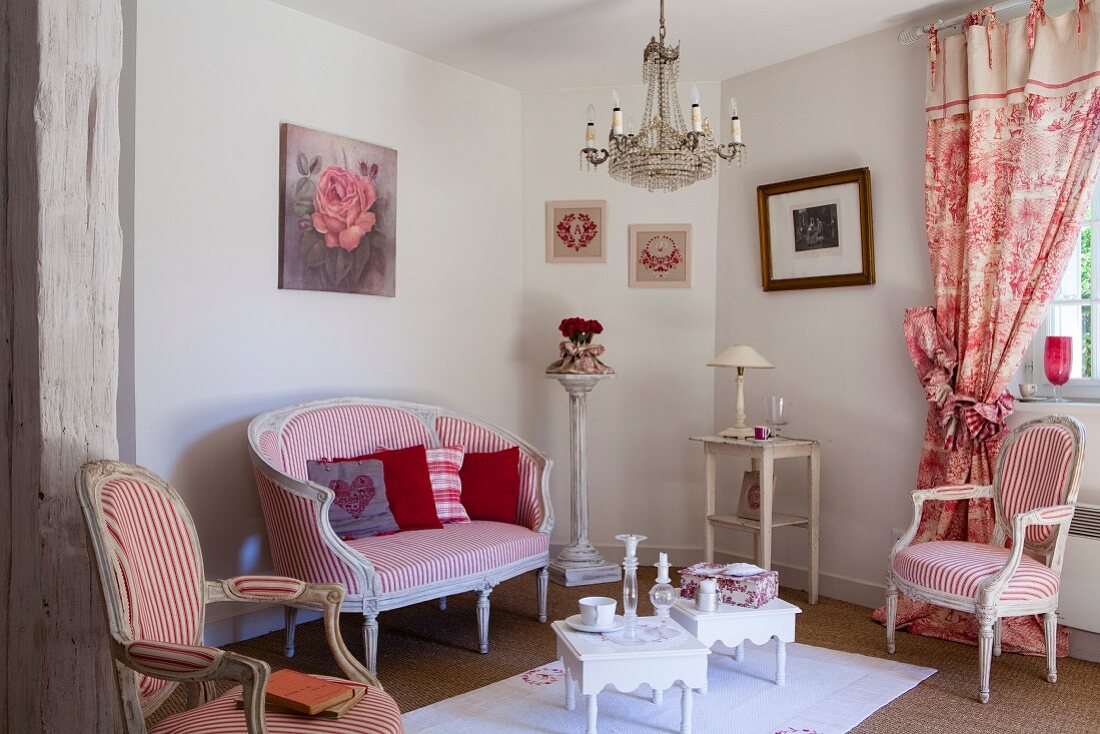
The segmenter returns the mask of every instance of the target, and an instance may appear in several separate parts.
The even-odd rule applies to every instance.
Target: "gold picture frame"
[[[759,186],[758,199],[762,286],[764,291],[773,291],[863,285],[872,285],[875,281],[870,170],[866,167]]]

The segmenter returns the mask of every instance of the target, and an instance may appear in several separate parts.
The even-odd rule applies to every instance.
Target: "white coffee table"
[[[785,685],[785,643],[795,641],[795,617],[802,611],[799,607],[777,598],[757,609],[720,604],[716,612],[706,613],[696,611],[694,601],[680,598],[670,612],[672,617],[701,643],[709,648],[719,643],[735,650],[734,659],[738,661],[743,660],[745,641],[759,645],[767,643],[771,639],[776,639],[776,672],[775,683],[780,686]]]
[[[659,630],[662,639],[636,646],[621,646],[611,639],[622,632],[603,635],[575,631],[562,621],[553,622],[552,627],[557,638],[557,653],[563,664],[565,675],[566,708],[575,710],[575,686],[579,684],[581,693],[587,697],[587,734],[597,734],[598,695],[608,684],[623,692],[633,691],[645,683],[653,689],[653,703],[658,704],[663,701],[663,691],[678,683],[682,687],[681,710],[681,734],[690,734],[692,727],[692,689],[705,689],[707,684],[707,657],[710,653],[709,647],[699,641],[673,620],[667,620],[663,629],[655,617],[639,617],[639,627],[648,630]]]

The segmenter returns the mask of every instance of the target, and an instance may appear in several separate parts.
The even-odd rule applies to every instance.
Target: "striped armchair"
[[[252,576],[206,582],[197,537],[191,517],[177,493],[159,477],[140,467],[109,461],[87,463],[77,476],[79,496],[97,565],[108,616],[111,652],[115,658],[127,734],[396,734],[402,731],[400,711],[378,682],[348,651],[340,635],[338,616],[344,593],[340,586],[309,584],[295,578]],[[203,645],[204,608],[210,602],[295,603],[323,609],[328,644],[340,668],[351,681],[367,685],[367,694],[339,722],[264,711],[264,694],[271,669],[266,662]],[[167,717],[148,731],[144,719],[156,711],[182,682],[193,686],[187,711]],[[232,679],[242,684],[216,698],[212,682]],[[234,701],[243,696],[244,711],[239,710]],[[338,684],[350,684],[345,680],[328,678]]]
[[[373,673],[376,669],[378,629],[377,616],[380,612],[434,599],[444,601],[449,594],[478,592],[477,613],[480,652],[488,653],[489,594],[497,583],[536,569],[538,618],[545,623],[550,538],[554,517],[548,487],[551,460],[522,439],[475,418],[428,405],[361,398],[339,398],[302,404],[265,413],[252,420],[248,430],[250,450],[273,559],[278,572],[317,583],[342,584],[347,591],[342,610],[362,614],[366,664]],[[328,512],[335,494],[328,488],[307,480],[307,460],[366,454],[382,447],[397,449],[422,444],[431,447],[462,445],[467,452],[488,452],[520,447],[520,500],[514,524],[483,521],[444,525],[443,529],[407,531],[385,536],[342,541],[329,525]],[[287,655],[293,655],[296,606],[287,604]]]
[[[911,599],[974,614],[979,623],[979,700],[985,704],[990,698],[989,680],[992,656],[1000,654],[1001,618],[1043,614],[1049,682],[1056,683],[1056,636],[1060,575],[1067,534],[1079,491],[1081,464],[1085,442],[1084,427],[1070,416],[1049,416],[1024,423],[1012,432],[1002,445],[991,486],[961,485],[914,491],[914,518],[908,531],[891,550],[887,579],[886,631],[888,652],[895,652],[895,628],[899,590]],[[964,500],[987,497],[993,501],[996,523],[991,545],[956,541],[933,541],[913,544],[921,519],[923,502]]]

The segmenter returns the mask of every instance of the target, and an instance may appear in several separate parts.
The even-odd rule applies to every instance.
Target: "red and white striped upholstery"
[[[306,583],[296,578],[273,576],[259,576],[253,575],[236,577],[223,581],[228,590],[232,595],[242,599],[276,601],[287,601],[298,597],[306,587]]]
[[[379,688],[368,687],[364,698],[346,715],[338,720],[315,718],[268,712],[266,721],[269,734],[400,734],[402,727],[400,711],[391,697]],[[248,734],[245,720],[235,702],[242,694],[241,687],[235,687],[215,701],[167,718],[149,730],[149,734]],[[325,677],[331,682],[348,685],[347,681]]]
[[[424,423],[413,413],[394,407],[364,404],[346,404],[318,407],[300,412],[287,423],[280,434],[282,470],[294,478],[305,481],[308,477],[306,462],[312,460],[344,458],[373,453],[377,447],[384,446],[390,449],[399,449],[417,445],[434,446],[433,439]]]
[[[1017,514],[1037,508],[1063,504],[1069,490],[1068,475],[1074,450],[1073,437],[1061,426],[1052,425],[1032,428],[1005,447],[1000,460],[999,506],[1005,522],[1010,528],[1012,519]],[[1050,526],[1032,526],[1027,528],[1025,536],[1028,546],[1045,543],[1053,530]]]
[[[391,536],[367,537],[352,541],[348,544],[370,559],[381,581],[382,593],[397,592],[484,572],[501,566],[548,552],[549,535],[537,533],[518,525],[485,521],[473,521],[468,523],[447,525],[441,530],[404,531]]]
[[[322,534],[317,504],[306,497],[286,491],[267,477],[257,468],[254,472],[259,493],[260,503],[268,533],[269,544],[274,564],[280,573],[314,583],[340,583],[344,585],[348,595],[357,596],[367,592],[365,575],[332,550]]]
[[[454,416],[442,415],[435,419],[435,429],[443,443],[463,446],[466,453],[484,453],[500,451],[514,447],[516,445],[503,437],[478,425]],[[529,454],[521,450],[520,455],[520,494],[516,520],[520,524],[533,530],[539,529],[543,522],[542,505],[540,501],[541,483],[541,473],[537,464]]]
[[[459,473],[463,464],[464,451],[462,446],[448,446],[438,448],[430,448],[426,451],[429,473],[437,515],[440,523],[467,523],[471,520],[461,502],[461,493],[462,487]]]
[[[999,572],[1008,561],[1011,551],[990,545],[957,541],[932,541],[909,546],[896,554],[892,562],[894,572],[901,580],[918,586],[972,600],[977,597],[981,582]],[[1025,555],[1000,596],[1002,602],[1025,601],[1051,598],[1059,591],[1059,576],[1046,566]]]
[[[163,673],[196,673],[213,670],[223,653],[220,649],[204,646],[185,645],[148,641],[137,641],[126,646],[126,650],[133,660],[148,671]]]
[[[169,498],[157,488],[134,479],[120,478],[105,483],[98,499],[100,512],[111,540],[112,563],[131,639],[179,645],[195,645],[201,642],[202,609],[204,605],[203,586],[196,547],[188,524],[179,514]],[[166,681],[138,674],[138,689],[143,703],[170,684]]]

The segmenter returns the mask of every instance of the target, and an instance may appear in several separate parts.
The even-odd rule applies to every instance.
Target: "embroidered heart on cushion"
[[[338,479],[330,482],[329,486],[335,493],[334,503],[348,513],[351,517],[358,519],[376,495],[376,488],[372,479],[368,476],[360,475],[353,480],[350,485],[346,482]]]

